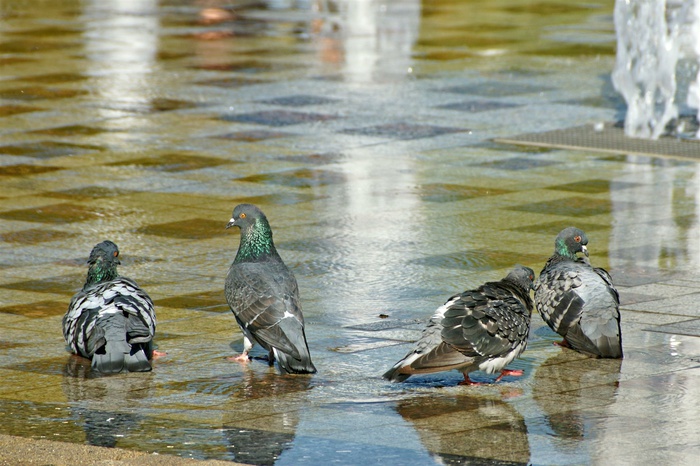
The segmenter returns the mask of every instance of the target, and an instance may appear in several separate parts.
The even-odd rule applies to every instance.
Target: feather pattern
[[[297,282],[293,274],[284,263],[275,248],[272,239],[272,232],[265,216],[257,207],[249,204],[241,204],[235,208],[229,226],[239,226],[241,230],[241,240],[236,257],[228,272],[225,284],[225,293],[227,301],[246,340],[243,356],[247,356],[248,352],[255,343],[267,350],[270,356],[270,363],[277,359],[281,372],[286,373],[315,373],[316,369],[311,360],[305,333],[304,321]]]
[[[555,252],[547,261],[535,285],[535,303],[538,311],[549,327],[564,338],[563,345],[593,357],[619,358],[623,356],[621,338],[619,303],[619,295],[608,272],[601,268],[593,268],[587,259],[575,256],[579,252],[588,254],[587,248],[588,240],[583,230],[572,227],[562,230],[555,241]]]
[[[468,372],[479,370],[489,373],[501,371],[524,351],[527,341],[533,304],[529,294],[535,273],[527,267],[518,266],[499,282],[489,282],[477,288],[453,296],[434,313],[412,351],[411,351],[382,376],[387,380],[402,382],[412,375],[445,371],[453,369],[461,371],[468,383]]]
[[[133,280],[116,275],[118,250],[116,245],[108,240],[95,246],[91,254],[89,276],[83,289],[71,298],[68,310],[62,319],[63,335],[71,352],[90,359],[94,370],[105,373],[115,373],[123,371],[151,371],[150,360],[153,353],[152,341],[155,334],[156,318],[152,299]]]

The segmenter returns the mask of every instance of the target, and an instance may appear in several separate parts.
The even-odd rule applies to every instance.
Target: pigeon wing
[[[303,339],[303,317],[300,308],[297,283],[293,276],[277,267],[272,267],[264,263],[240,263],[231,265],[226,282],[225,290],[227,301],[243,330],[253,336],[256,341],[268,350],[274,348],[300,359],[299,345],[305,346]]]
[[[466,356],[485,359],[502,357],[516,350],[518,354],[524,349],[529,330],[529,311],[526,304],[510,290],[497,283],[488,283],[476,290],[463,293],[445,313],[442,323],[443,329],[441,334],[443,341]]]

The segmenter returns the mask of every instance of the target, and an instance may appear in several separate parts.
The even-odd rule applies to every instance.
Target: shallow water
[[[492,138],[618,120],[625,110],[609,83],[615,49],[611,2],[430,1],[210,2],[160,1],[35,1],[0,3],[0,329],[0,399],[1,433],[170,454],[262,464],[488,464],[688,463],[697,456],[696,392],[700,363],[698,203],[699,165],[689,161],[512,146],[494,143]],[[586,230],[592,262],[611,271],[622,295],[625,361],[593,361],[552,345],[556,338],[535,314],[528,350],[511,366],[526,373],[494,385],[461,388],[458,372],[415,377],[403,384],[387,384],[379,376],[408,351],[426,319],[451,294],[503,276],[516,262],[540,270],[560,229],[572,223]],[[238,243],[238,233],[224,228],[236,203],[260,204],[271,221],[279,251],[298,277],[317,376],[283,377],[258,358],[245,368],[224,359],[242,350],[242,337],[225,303],[222,284]],[[122,253],[121,273],[136,280],[155,300],[158,316],[157,345],[169,355],[156,362],[153,373],[94,377],[87,363],[66,353],[59,324],[73,293],[82,286],[90,247],[107,237],[118,244]],[[494,377],[476,373],[473,378],[487,383]]]

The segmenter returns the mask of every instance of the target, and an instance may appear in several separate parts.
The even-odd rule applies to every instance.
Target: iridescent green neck
[[[113,280],[117,278],[118,276],[116,265],[111,263],[105,264],[104,260],[98,259],[95,263],[91,264],[88,270],[86,282],[83,288],[85,289],[95,284]]]
[[[555,245],[555,252],[561,256],[572,260],[576,260],[577,258],[576,254],[571,252],[564,238],[557,238]]]
[[[243,262],[259,259],[276,253],[272,238],[272,231],[267,221],[263,219],[256,219],[255,223],[241,231],[241,239],[239,248],[234,263]]]

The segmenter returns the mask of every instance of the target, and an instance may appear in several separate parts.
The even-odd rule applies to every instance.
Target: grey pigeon
[[[623,353],[622,349],[619,304],[619,295],[608,272],[601,268],[595,268],[590,265],[587,248],[588,238],[581,229],[570,227],[561,231],[555,240],[554,254],[548,259],[535,285],[535,302],[538,311],[549,327],[564,338],[560,344],[592,357],[613,358],[622,358]],[[579,252],[584,254],[586,258],[577,256]]]
[[[244,335],[244,352],[234,359],[246,363],[250,349],[257,343],[268,351],[270,366],[277,360],[282,373],[315,373],[316,369],[312,362],[306,338],[297,282],[293,274],[283,262],[274,245],[270,226],[264,213],[256,206],[249,204],[240,204],[233,209],[233,214],[226,228],[237,226],[241,231],[240,244],[235,258],[228,272],[225,284],[226,299]]]
[[[533,304],[530,295],[535,274],[532,269],[518,265],[502,281],[488,282],[475,289],[454,295],[443,305],[437,309],[416,344],[415,348],[383,375],[386,380],[402,382],[412,375],[445,371],[456,369],[463,373],[464,381],[459,384],[477,384],[469,379],[469,372],[479,370],[492,374],[501,370],[496,382],[506,375],[522,375],[522,371],[503,369],[521,354],[526,347]]]
[[[153,339],[156,327],[156,318],[152,299],[132,280],[118,275],[116,265],[120,264],[118,246],[110,241],[104,241],[93,247],[88,260],[89,267],[86,281],[81,291],[74,295],[62,320],[63,334],[71,352],[92,360],[92,369],[102,373],[118,373],[124,371],[139,372],[152,370],[150,360],[153,356]]]

